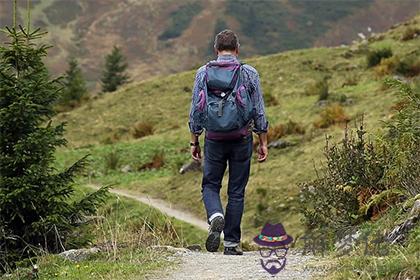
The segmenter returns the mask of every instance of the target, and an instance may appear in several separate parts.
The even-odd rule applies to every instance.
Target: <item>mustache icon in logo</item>
[[[260,250],[259,250],[261,257],[260,261],[262,268],[272,275],[276,274],[283,270],[286,264],[286,257],[288,250],[288,246],[293,240],[293,238],[287,234],[282,224],[281,223],[272,225],[268,223],[264,225],[264,226],[260,234],[254,238],[254,242],[260,246]]]

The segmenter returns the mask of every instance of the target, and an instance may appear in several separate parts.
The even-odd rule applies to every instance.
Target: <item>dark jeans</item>
[[[220,192],[222,180],[228,163],[229,164],[228,201],[226,208],[225,219],[224,240],[235,243],[239,243],[241,236],[241,231],[240,227],[244,206],[244,200],[245,188],[249,177],[252,152],[252,135],[249,135],[237,141],[217,141],[206,139],[204,147],[204,168],[202,186],[202,196],[208,218],[215,213],[224,213],[220,198]]]

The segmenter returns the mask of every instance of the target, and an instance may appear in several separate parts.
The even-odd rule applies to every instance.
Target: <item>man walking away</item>
[[[217,56],[217,60],[211,61],[197,70],[193,92],[189,123],[191,134],[191,155],[194,160],[201,160],[201,151],[199,141],[199,137],[205,129],[204,160],[204,169],[202,183],[202,197],[210,226],[209,233],[206,243],[206,249],[211,252],[217,251],[220,244],[220,237],[222,230],[224,233],[224,255],[243,255],[242,251],[239,246],[241,237],[241,221],[244,209],[244,195],[250,172],[250,167],[253,145],[252,131],[259,135],[259,143],[257,159],[260,163],[265,161],[268,155],[267,142],[267,135],[268,123],[266,119],[258,72],[252,67],[239,61],[239,42],[236,34],[229,30],[225,30],[216,35],[214,46]],[[221,183],[228,163],[229,167],[228,200],[225,212],[222,206],[220,198]]]

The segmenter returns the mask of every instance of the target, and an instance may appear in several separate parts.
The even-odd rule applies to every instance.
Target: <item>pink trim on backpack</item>
[[[199,92],[199,96],[198,109],[201,111],[203,111],[205,106],[206,100],[206,96],[204,90],[202,90]]]
[[[236,99],[236,101],[240,106],[244,107],[245,105],[242,99],[241,92],[241,91],[245,90],[245,89],[244,85],[241,85],[238,89],[238,90],[235,97]]]

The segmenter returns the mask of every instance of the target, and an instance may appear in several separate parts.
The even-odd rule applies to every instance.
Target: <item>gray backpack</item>
[[[248,125],[252,117],[253,107],[250,95],[247,88],[242,82],[242,63],[234,62],[224,62],[212,61],[206,64],[203,86],[205,87],[200,90],[198,101],[194,104],[193,117],[195,121],[208,131],[215,132],[230,132],[241,129]]]

